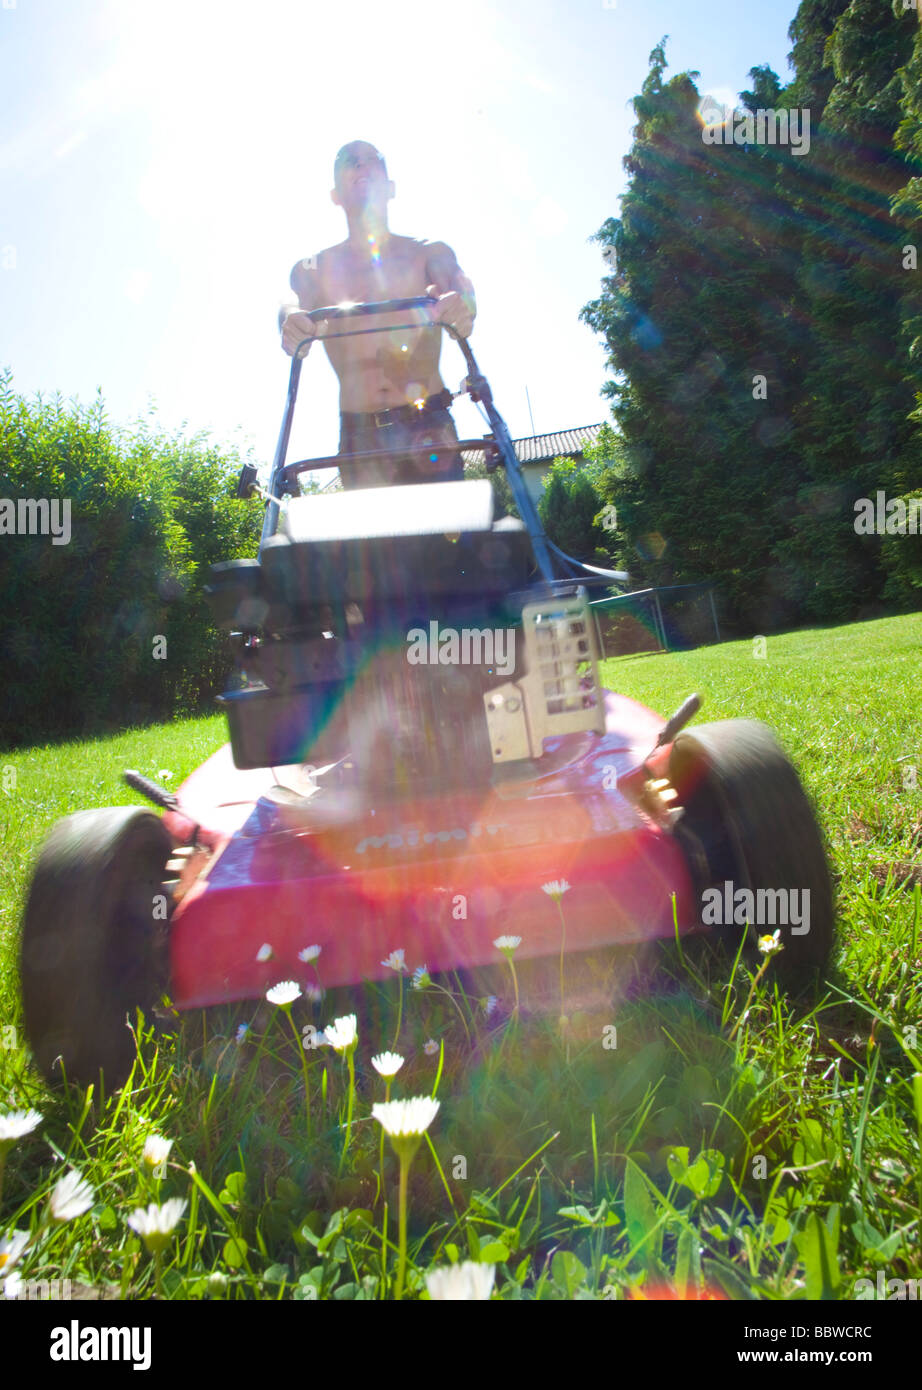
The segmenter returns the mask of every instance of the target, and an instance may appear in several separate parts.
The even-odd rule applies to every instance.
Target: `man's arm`
[[[323,294],[317,267],[317,257],[310,257],[300,261],[293,267],[290,278],[290,285],[298,299],[298,305],[283,305],[279,312],[279,327],[282,334],[282,346],[286,353],[293,356],[299,342],[317,336],[322,326],[314,324],[304,311],[321,307],[323,303]]]
[[[434,314],[438,320],[454,327],[461,336],[468,337],[471,333],[476,313],[476,304],[472,282],[462,272],[452,249],[443,242],[435,242],[427,247],[425,268],[428,294],[440,300]]]

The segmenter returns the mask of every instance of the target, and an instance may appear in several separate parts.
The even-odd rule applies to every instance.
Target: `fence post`
[[[714,624],[716,639],[719,643],[721,639],[715,604],[713,586],[708,591],[711,611]]]
[[[662,650],[666,652],[667,648],[665,629],[658,589],[654,588],[653,595],[653,600],[658,623],[658,632]]]
[[[599,614],[596,610],[593,614],[595,625],[598,651],[601,659],[606,659],[606,654]]]

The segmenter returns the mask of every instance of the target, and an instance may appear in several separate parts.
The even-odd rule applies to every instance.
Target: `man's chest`
[[[409,297],[424,294],[426,289],[426,270],[424,253],[418,251],[383,252],[378,259],[371,253],[368,258],[351,256],[328,256],[319,268],[323,285],[330,303],[352,302],[374,302],[384,299]]]

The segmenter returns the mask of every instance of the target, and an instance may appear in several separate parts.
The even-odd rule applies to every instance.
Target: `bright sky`
[[[787,31],[797,0],[706,0],[465,0],[461,5],[432,0],[259,0],[0,0],[0,365],[11,365],[19,391],[59,392],[89,401],[101,386],[112,420],[127,422],[155,401],[161,419],[254,446],[258,463],[267,463],[275,446],[290,364],[280,349],[275,317],[295,260],[344,239],[345,217],[329,200],[334,152],[349,139],[368,139],[384,153],[396,188],[390,230],[449,242],[476,289],[479,315],[471,342],[513,436],[532,433],[525,392],[528,386],[537,433],[606,419],[604,348],[577,316],[606,273],[600,248],[587,240],[618,207],[633,120],[629,102],[646,77],[648,53],[668,33],[669,73],[698,68],[700,92],[731,101],[752,66],[767,62],[787,80]],[[306,363],[291,458],[335,452],[339,436],[336,379],[319,348]],[[456,347],[445,341],[442,377],[455,390],[465,372]],[[465,401],[454,410],[463,436],[484,433],[475,408]]]

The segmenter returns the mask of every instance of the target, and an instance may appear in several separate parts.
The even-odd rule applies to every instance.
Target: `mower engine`
[[[532,583],[533,559],[528,533],[512,519],[493,522],[494,496],[487,479],[371,489],[289,500],[277,532],[263,543],[259,561],[236,561],[214,567],[209,595],[217,624],[234,633],[236,659],[244,684],[220,697],[228,716],[234,760],[239,768],[303,764],[344,764],[353,782],[388,800],[431,790],[486,785],[506,771],[531,769],[549,736],[604,728],[604,711],[598,684],[595,631],[585,590],[574,581]]]

